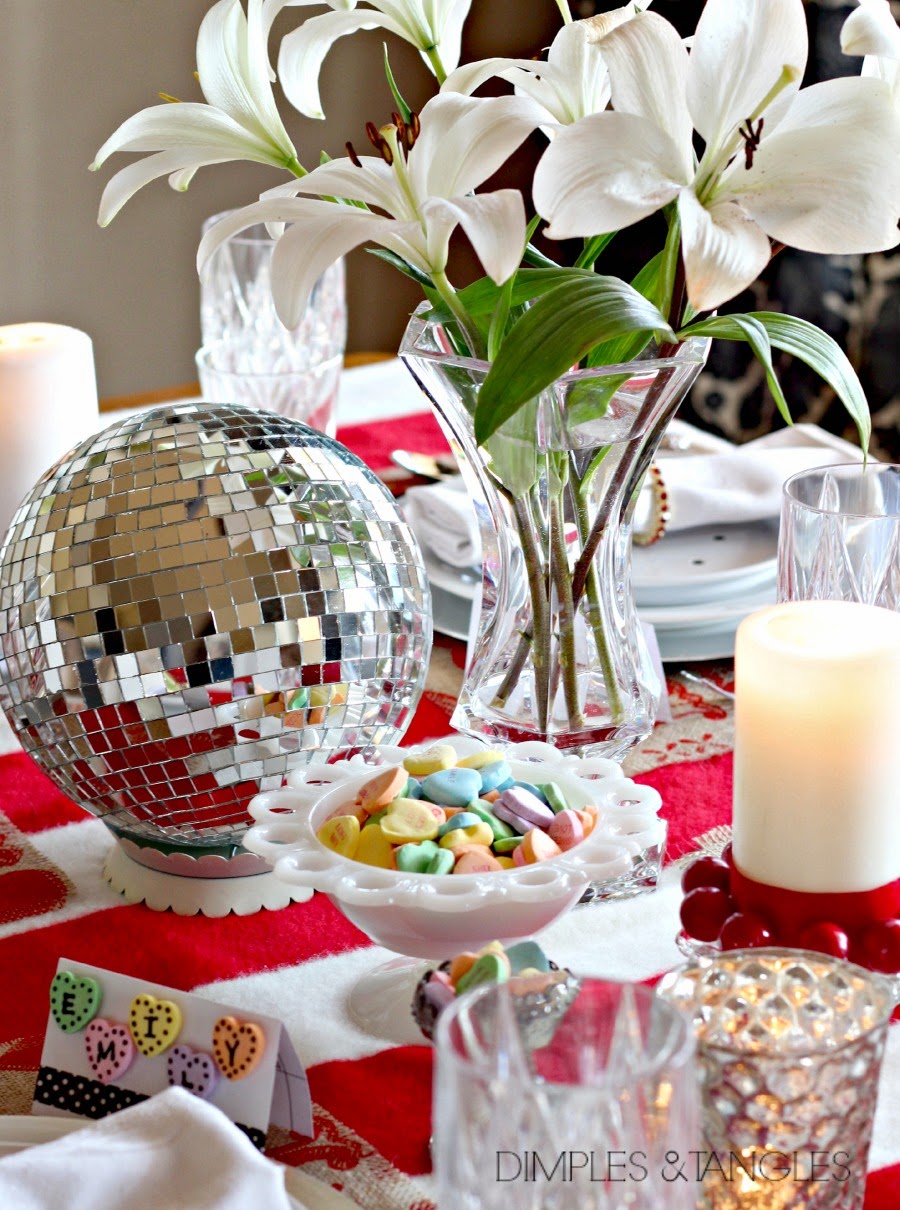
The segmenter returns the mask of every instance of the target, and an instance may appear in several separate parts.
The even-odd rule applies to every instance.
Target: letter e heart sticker
[[[249,1075],[259,1063],[265,1048],[265,1035],[260,1026],[250,1022],[239,1022],[233,1017],[228,1016],[218,1019],[213,1030],[213,1052],[217,1066],[229,1080],[236,1081]]]
[[[50,1004],[53,1017],[60,1029],[67,1033],[77,1032],[95,1017],[100,1008],[102,993],[99,983],[91,977],[78,977],[64,970],[57,972],[50,985]]]
[[[139,1051],[147,1057],[153,1057],[163,1052],[175,1042],[182,1028],[182,1013],[178,1005],[171,1001],[157,998],[150,993],[141,993],[132,1000],[129,1013],[129,1024],[134,1041]]]

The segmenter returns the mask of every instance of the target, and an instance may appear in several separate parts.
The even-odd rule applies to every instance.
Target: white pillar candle
[[[734,817],[733,857],[740,870],[751,879],[789,890],[828,893],[868,891],[900,878],[900,614],[871,606],[835,601],[789,602],[756,612],[741,623],[736,640]]]
[[[23,323],[0,328],[0,541],[20,503],[42,474],[72,447],[99,428],[97,392],[91,339],[82,331],[63,325],[44,323]]]

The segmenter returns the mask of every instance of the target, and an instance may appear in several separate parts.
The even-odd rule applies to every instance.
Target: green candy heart
[[[384,807],[367,818],[363,828],[380,824],[381,819],[388,813],[388,807]]]
[[[488,809],[489,805],[481,800],[476,800],[467,806],[466,811],[476,815],[491,828],[494,840],[507,839],[515,835],[514,830],[503,821],[499,819]]]
[[[418,843],[409,843],[401,846],[394,852],[398,869],[404,872],[417,873],[427,873],[431,872],[428,867],[442,850],[438,847],[432,839]]]
[[[511,853],[522,843],[524,837],[517,835],[516,835],[495,840],[492,847],[497,854],[504,855]]]
[[[100,1008],[102,991],[97,981],[89,977],[78,977],[67,971],[59,971],[50,984],[50,1004],[53,1017],[59,1027],[66,1033],[73,1033],[81,1030],[96,1016]]]
[[[457,981],[455,989],[458,996],[468,990],[484,984],[502,983],[508,980],[510,972],[510,965],[504,956],[493,952],[489,952],[481,955],[469,970]]]
[[[559,814],[562,810],[568,809],[570,805],[563,794],[559,786],[555,783],[545,783],[536,788],[541,790],[548,804],[555,814]]]
[[[452,873],[455,863],[456,858],[452,850],[448,849],[439,848],[436,854],[429,863],[425,871],[426,873],[436,875],[443,875]]]

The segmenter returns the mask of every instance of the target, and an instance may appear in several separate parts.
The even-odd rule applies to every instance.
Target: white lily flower
[[[898,126],[886,87],[876,79],[842,78],[798,90],[808,51],[802,0],[708,0],[698,25],[690,58],[673,26],[654,13],[642,14],[615,29],[601,44],[609,68],[614,112],[594,114],[558,133],[539,164],[534,183],[535,207],[552,222],[546,233],[555,238],[593,235],[631,224],[678,199],[688,298],[697,311],[713,310],[752,283],[771,257],[770,238],[812,252],[849,253],[887,249],[898,243],[897,221],[900,210],[900,162],[885,150],[896,145]],[[706,143],[698,166],[693,149],[694,128]]]
[[[109,156],[120,151],[155,153],[120,170],[107,184],[100,203],[99,223],[104,227],[139,188],[160,176],[168,176],[173,189],[184,190],[199,167],[235,160],[246,160],[299,170],[298,156],[278,113],[269,79],[263,0],[249,0],[246,17],[239,0],[218,0],[201,23],[197,44],[198,79],[207,103],[169,102],[143,110],[125,121],[101,147],[90,169],[98,170]]]
[[[309,117],[324,118],[318,84],[321,66],[327,53],[338,39],[364,29],[383,28],[415,46],[440,82],[457,65],[460,56],[462,27],[470,9],[471,0],[369,0],[369,7],[356,9],[356,0],[325,0],[334,11],[310,18],[283,38],[278,60],[278,75],[287,99],[300,112]],[[285,7],[306,6],[318,0],[265,0],[267,25]]]
[[[330,161],[302,178],[268,192],[257,202],[222,220],[205,235],[198,251],[198,268],[201,272],[217,246],[236,232],[259,222],[291,224],[280,238],[272,256],[272,287],[276,310],[288,328],[298,325],[315,282],[330,264],[360,244],[372,241],[392,251],[437,281],[444,278],[451,232],[461,225],[488,274],[500,284],[518,268],[526,238],[526,218],[521,194],[512,188],[475,196],[472,191],[495,172],[543,118],[540,109],[524,97],[470,98],[455,94],[439,94],[423,108],[418,136],[409,150],[404,145],[404,132],[391,125],[378,132],[383,157],[361,156]],[[384,214],[329,200],[325,197],[346,199],[383,210]]]
[[[607,33],[649,6],[652,0],[644,0],[639,10],[633,0],[623,6],[606,14],[565,24],[556,35],[544,60],[495,57],[462,66],[452,73],[442,86],[442,91],[454,91],[469,95],[492,77],[501,78],[514,85],[517,93],[529,96],[546,110],[548,124],[569,125],[590,114],[604,111],[610,99],[608,71],[598,44]]]
[[[860,0],[860,5],[845,21],[841,34],[841,47],[844,54],[865,56],[862,69],[862,76],[882,79],[891,90],[895,104],[900,109],[900,28],[894,18],[888,0]]]

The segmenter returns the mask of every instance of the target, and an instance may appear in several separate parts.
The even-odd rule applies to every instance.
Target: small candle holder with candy
[[[489,750],[477,739],[453,735],[451,740],[420,748],[381,747],[367,760],[358,755],[329,765],[310,765],[291,772],[286,788],[255,796],[249,807],[256,824],[245,837],[245,847],[273,862],[275,875],[290,883],[323,891],[352,923],[377,943],[402,956],[360,978],[348,1000],[349,1015],[369,1033],[398,1042],[422,1041],[408,1014],[413,991],[425,968],[420,959],[440,962],[464,951],[478,951],[495,939],[505,946],[534,936],[585,897],[626,897],[655,879],[664,851],[665,823],[658,818],[659,794],[624,777],[619,766],[605,759],[563,756],[542,742],[506,745]]]
[[[900,879],[871,890],[854,892],[810,892],[777,887],[750,878],[739,869],[730,843],[719,857],[703,855],[686,868],[682,878],[683,897],[680,912],[683,929],[678,946],[690,957],[725,950],[775,946],[810,950],[852,962],[867,969],[894,976],[900,993]]]

